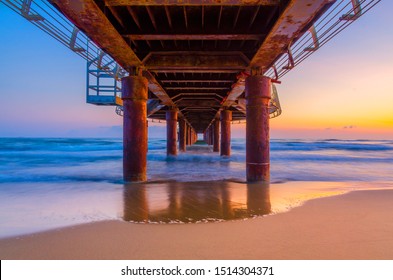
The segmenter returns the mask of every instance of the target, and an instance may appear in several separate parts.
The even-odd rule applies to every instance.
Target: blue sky
[[[393,41],[392,20],[393,1],[383,1],[373,9],[284,77],[278,88],[283,109],[283,115],[271,121],[272,137],[287,138],[370,138],[393,139],[393,68]],[[114,107],[100,107],[85,103],[85,61],[27,21],[0,3],[0,32],[1,36],[0,55],[2,65],[0,69],[0,136],[54,137],[85,136],[97,137],[114,136],[121,136],[122,119],[114,113]],[[164,136],[165,126],[150,124],[150,137]],[[233,136],[238,137],[244,135],[244,125],[233,125]]]

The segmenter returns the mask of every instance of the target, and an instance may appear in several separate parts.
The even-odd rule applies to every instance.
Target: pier
[[[231,157],[231,121],[246,121],[246,178],[248,182],[268,182],[270,177],[269,134],[269,120],[282,114],[275,84],[280,84],[283,76],[379,2],[371,0],[336,1],[332,0],[151,0],[86,0],[64,1],[59,0],[43,1],[1,1],[6,5],[88,61],[87,72],[87,102],[95,105],[116,106],[116,112],[123,117],[123,168],[124,180],[128,182],[147,181],[147,148],[148,136],[147,119],[165,121],[167,128],[167,156],[175,157],[197,141],[198,134],[202,134],[205,142],[213,147],[213,151],[224,157]]]

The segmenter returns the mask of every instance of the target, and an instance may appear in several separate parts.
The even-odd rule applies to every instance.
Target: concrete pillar
[[[182,118],[180,119],[179,120],[179,150],[183,152],[187,151],[186,150],[186,123],[184,119]]]
[[[232,111],[228,110],[222,110],[221,113],[220,119],[221,125],[221,145],[220,149],[221,151],[220,155],[223,156],[230,156],[231,150],[231,146],[230,142],[231,136],[231,129]]]
[[[167,155],[176,156],[177,154],[177,110],[171,109],[166,112],[166,116],[167,136]]]
[[[213,124],[214,126],[213,130],[214,129],[213,146],[213,152],[219,152],[219,143],[220,138],[219,136],[220,132],[219,127],[220,127],[220,123],[219,119],[215,119]]]
[[[269,102],[271,98],[271,82],[270,78],[262,76],[251,76],[246,79],[245,85],[246,105],[246,165],[247,181],[251,182],[260,181],[268,182],[270,178],[269,138]]]
[[[129,182],[142,181],[146,181],[147,159],[147,150],[148,146],[147,139],[148,135],[147,122],[147,104],[146,104],[148,97],[148,83],[147,79],[141,76],[129,76],[122,78],[122,95],[124,115],[123,120],[123,173],[124,181]]]

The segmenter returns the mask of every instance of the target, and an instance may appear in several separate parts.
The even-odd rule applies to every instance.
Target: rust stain
[[[288,5],[280,17],[277,21],[265,40],[251,61],[250,66],[253,67],[261,67],[264,69],[268,69],[281,54],[286,51],[288,45],[301,35],[300,33],[304,31],[304,27],[313,21],[318,12],[324,8],[331,0],[315,0],[306,2],[301,0],[292,0]]]
[[[211,6],[220,5],[241,5],[243,6],[258,5],[276,6],[281,2],[278,0],[105,0],[105,5],[108,6],[150,6],[163,5],[186,6],[194,6],[207,5]]]
[[[116,60],[123,68],[128,69],[131,67],[140,66],[141,62],[133,51],[129,47],[128,45],[95,3],[93,0],[80,0],[70,1],[52,0],[51,2],[57,5],[66,16],[81,30],[102,49]]]

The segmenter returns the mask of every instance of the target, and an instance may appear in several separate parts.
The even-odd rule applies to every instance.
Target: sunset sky
[[[277,86],[283,111],[281,116],[271,121],[271,138],[280,138],[393,139],[393,18],[391,14],[393,7],[393,1],[384,0],[327,44],[282,78],[282,84]],[[28,137],[121,136],[122,119],[115,114],[114,107],[100,107],[85,103],[85,80],[86,62],[81,58],[15,13],[0,3],[0,62],[0,137],[24,136]],[[150,126],[150,136],[164,136],[165,126],[156,127],[153,122]],[[244,124],[233,124],[233,137],[240,137],[244,135]]]

